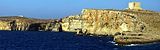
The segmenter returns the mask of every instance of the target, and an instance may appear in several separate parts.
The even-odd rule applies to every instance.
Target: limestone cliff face
[[[81,28],[82,28],[82,19],[79,18],[82,16],[77,15],[75,16],[70,16],[62,19],[62,23],[60,24],[62,24],[62,28],[64,31],[75,32],[76,32],[76,29]]]
[[[0,30],[11,30],[9,23],[10,22],[0,21]]]
[[[0,30],[4,30],[19,31],[59,31],[60,24],[58,23],[60,22],[56,22],[55,20],[49,20],[35,19],[22,17],[14,16],[10,16],[12,17],[8,16],[6,17],[0,17]]]
[[[122,11],[125,12],[133,14],[137,16],[137,19],[143,22],[148,26],[146,26],[147,30],[146,28],[145,32],[150,33],[157,33],[157,35],[160,31],[159,32],[160,28],[159,26],[160,24],[160,19],[159,21],[160,17],[160,14],[158,12],[150,11],[146,11],[148,10],[142,11],[143,10],[139,11],[127,10]]]
[[[82,28],[88,30],[89,33],[94,34],[103,34],[103,35],[107,34],[111,35],[117,32],[130,31],[130,32],[135,31],[143,31],[145,28],[145,23],[144,23],[137,19],[137,16],[133,14],[119,11],[108,10],[104,10],[90,9],[85,9],[81,12],[83,13],[82,15],[82,19],[87,20],[85,21],[84,22],[84,26],[86,27]]]
[[[24,20],[20,21],[17,19],[18,20],[14,20],[10,22],[10,26],[12,31],[27,31],[29,26],[30,26],[30,23],[26,22],[22,21]]]
[[[73,30],[72,31],[78,28],[82,29],[82,32],[90,33],[90,34],[107,35],[113,35],[118,32],[145,32],[149,30],[151,31],[152,30],[156,30],[158,31],[156,27],[158,27],[158,25],[160,25],[159,21],[158,23],[160,17],[158,13],[152,11],[144,10],[118,10],[96,9],[83,9],[82,12],[82,14],[77,16],[71,16],[64,18],[63,17],[63,21],[62,26],[65,31],[69,31]]]
[[[76,32],[76,29],[81,29],[83,33],[89,34],[106,35],[113,35],[118,32],[138,32],[153,33],[157,33],[158,35],[160,29],[159,24],[160,26],[160,13],[146,10],[120,10],[102,9],[83,9],[82,12],[82,14],[74,16],[70,16],[63,18],[61,19],[63,20],[53,20],[41,19],[37,19],[21,17],[14,16],[12,17],[0,17],[0,30],[4,30],[21,31],[63,31]]]

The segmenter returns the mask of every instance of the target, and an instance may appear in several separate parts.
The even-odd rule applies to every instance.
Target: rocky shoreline
[[[82,33],[82,35],[91,35],[100,36],[98,35],[107,36],[112,36],[116,39],[119,39],[114,41],[120,44],[121,42],[122,44],[129,43],[145,43],[159,41],[160,37],[160,32],[159,34],[160,26],[159,28],[160,22],[160,13],[158,12],[151,11],[147,10],[121,10],[103,9],[83,9],[81,14],[73,16],[69,16],[62,18],[58,20],[54,19],[39,19],[29,18],[17,16],[1,16],[0,19],[0,30],[20,31],[55,31],[59,32],[63,31],[68,32],[78,32]],[[135,35],[138,34],[141,33],[141,35]],[[131,34],[134,33],[133,35],[128,35]],[[119,33],[118,34],[118,35],[115,34]],[[125,31],[125,35],[124,33]],[[124,39],[126,40],[123,40]]]
[[[1,16],[0,19],[0,30],[4,30],[17,31],[59,31],[60,26],[59,22],[55,21],[57,20],[50,19],[46,20],[48,19],[39,19],[29,18],[17,16]]]

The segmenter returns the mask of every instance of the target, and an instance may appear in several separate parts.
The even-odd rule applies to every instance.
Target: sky
[[[72,15],[76,15],[81,14],[81,10],[87,8],[104,9],[124,9],[128,7],[128,3],[131,2],[141,2],[141,5],[143,9],[147,10],[151,10],[155,11],[160,12],[160,0],[0,0],[0,16],[14,16],[21,15],[32,18],[50,19],[56,19],[61,18]]]

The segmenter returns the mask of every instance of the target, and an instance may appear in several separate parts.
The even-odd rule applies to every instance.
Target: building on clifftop
[[[128,9],[137,10],[142,10],[141,5],[141,3],[139,2],[129,2],[128,7]]]

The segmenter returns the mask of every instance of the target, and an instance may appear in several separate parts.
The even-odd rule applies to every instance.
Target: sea
[[[113,41],[113,37],[105,36],[100,37],[98,36],[93,36],[83,35],[85,36],[76,35],[75,33],[69,32],[54,32],[32,31],[0,31],[0,50],[160,50],[160,43],[156,43],[141,45],[133,45],[135,44],[123,46],[115,45],[115,43]]]

